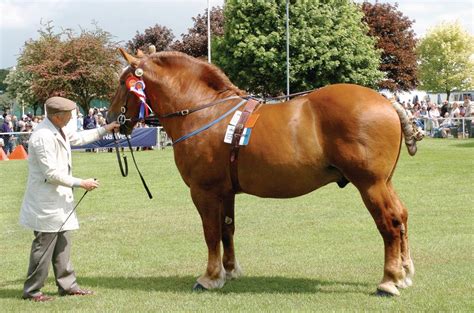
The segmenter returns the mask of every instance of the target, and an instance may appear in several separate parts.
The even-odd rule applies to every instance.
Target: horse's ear
[[[133,67],[137,67],[139,63],[139,60],[133,56],[127,53],[123,48],[119,48],[119,50],[121,54],[127,62],[129,64]]]
[[[137,52],[137,54],[136,54],[138,58],[140,58],[144,57],[145,54],[144,54],[142,50],[138,49]]]

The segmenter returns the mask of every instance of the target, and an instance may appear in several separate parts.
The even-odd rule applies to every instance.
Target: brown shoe
[[[85,289],[75,289],[77,290],[67,291],[63,291],[59,293],[61,297],[62,296],[78,296],[93,295],[94,293],[93,291]]]
[[[37,302],[45,302],[54,300],[54,298],[40,293],[40,294],[33,296],[23,297],[23,299],[32,301]]]

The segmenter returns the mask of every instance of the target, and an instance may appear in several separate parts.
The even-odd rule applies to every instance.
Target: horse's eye
[[[120,79],[120,84],[121,86],[125,85],[125,81],[121,80]]]

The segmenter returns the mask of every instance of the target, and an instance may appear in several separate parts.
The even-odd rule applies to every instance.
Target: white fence
[[[473,123],[474,117],[470,117],[442,118],[432,118],[424,116],[416,118],[418,126],[420,126],[429,135],[435,135],[440,132],[449,130],[448,132],[455,138],[474,138],[474,125]],[[450,126],[443,127],[443,123],[446,119],[452,122]]]

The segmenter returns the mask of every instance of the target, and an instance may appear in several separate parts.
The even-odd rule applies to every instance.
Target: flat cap
[[[61,97],[52,97],[48,99],[47,99],[45,103],[46,112],[50,114],[52,114],[60,112],[70,111],[76,109],[76,104],[72,101],[68,99]]]

